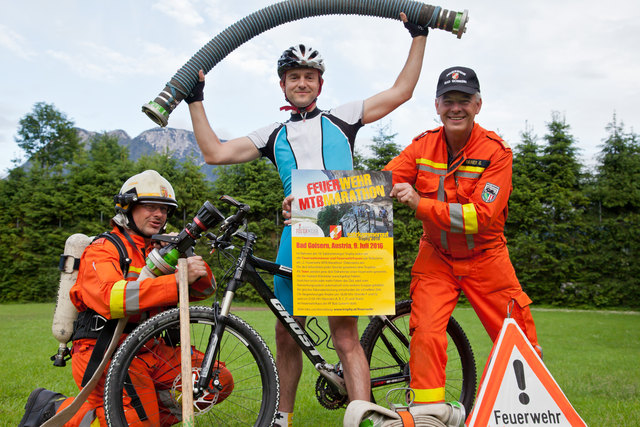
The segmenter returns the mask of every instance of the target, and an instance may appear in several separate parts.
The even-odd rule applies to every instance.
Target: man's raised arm
[[[371,123],[385,116],[402,104],[411,98],[420,75],[425,50],[428,28],[424,27],[408,22],[405,14],[401,13],[400,17],[413,38],[408,57],[406,62],[403,68],[392,87],[369,98],[364,101],[364,105],[363,124]]]
[[[260,152],[248,137],[242,137],[229,140],[223,143],[218,137],[211,127],[206,115],[203,104],[204,74],[201,69],[199,72],[199,82],[193,90],[191,94],[184,100],[188,103],[195,137],[204,159],[207,164],[216,165],[241,163],[253,160],[260,157]]]

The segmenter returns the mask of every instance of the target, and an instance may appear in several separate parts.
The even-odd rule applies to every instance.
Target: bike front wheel
[[[105,416],[110,427],[134,424],[141,419],[152,425],[165,426],[177,424],[181,422],[181,387],[179,309],[170,309],[151,318],[136,328],[126,339],[113,357],[105,383]],[[256,331],[240,318],[230,313],[225,322],[226,327],[222,335],[212,377],[207,392],[194,398],[195,423],[189,426],[270,426],[273,422],[279,401],[279,384],[274,360],[266,344]],[[190,327],[193,382],[198,379],[203,355],[216,325],[215,311],[211,308],[193,305],[190,309]]]
[[[387,392],[392,389],[402,387],[409,387],[410,374],[409,369],[409,321],[411,310],[411,300],[406,300],[396,303],[396,315],[374,317],[366,328],[361,338],[361,343],[370,366],[371,378],[372,401],[385,404],[385,397]],[[447,334],[448,338],[445,395],[446,401],[460,401],[465,407],[468,415],[471,411],[474,400],[477,381],[475,360],[471,346],[464,332],[456,320],[451,316],[447,328]]]

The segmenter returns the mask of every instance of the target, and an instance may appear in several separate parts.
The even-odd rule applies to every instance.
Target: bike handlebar
[[[212,244],[214,248],[222,248],[230,246],[231,237],[236,233],[241,226],[245,224],[245,220],[246,216],[250,210],[250,206],[246,204],[242,203],[227,195],[222,195],[220,200],[238,209],[236,210],[237,211],[223,220],[219,230],[223,233],[221,236],[208,236],[213,242]]]

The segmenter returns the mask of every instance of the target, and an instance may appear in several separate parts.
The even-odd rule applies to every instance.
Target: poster
[[[318,316],[395,314],[395,303],[393,252],[393,222],[392,201],[389,196],[392,186],[391,171],[357,171],[293,170],[292,175],[292,194],[295,198],[292,207],[293,301],[293,315]]]

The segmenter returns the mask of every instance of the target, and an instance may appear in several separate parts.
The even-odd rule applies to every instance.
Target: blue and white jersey
[[[364,101],[355,101],[328,111],[322,111],[317,108],[312,112],[308,113],[304,119],[300,114],[292,114],[290,119],[283,123],[275,123],[252,132],[248,136],[264,157],[268,157],[276,167],[282,180],[285,197],[291,193],[291,171],[295,169],[339,170],[353,170],[353,153],[356,134],[363,125],[362,121]]]

